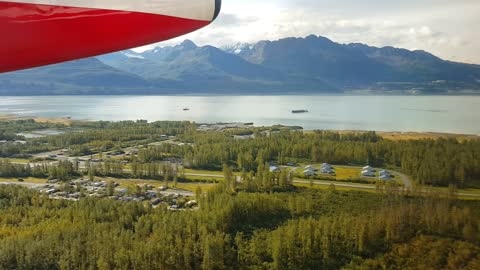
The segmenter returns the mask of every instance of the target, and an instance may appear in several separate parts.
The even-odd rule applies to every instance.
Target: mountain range
[[[480,65],[459,63],[443,60],[427,52],[418,50],[414,51],[391,47],[377,48],[358,43],[346,44],[336,43],[326,38],[312,35],[304,38],[287,38],[274,41],[262,41],[252,44],[239,44],[218,48],[211,46],[198,46],[191,41],[187,40],[177,46],[159,47],[140,53],[130,50],[101,56],[22,71],[0,74],[0,95],[56,95],[73,94],[77,95],[112,94],[282,94],[305,93],[373,93],[396,94],[480,94]]]

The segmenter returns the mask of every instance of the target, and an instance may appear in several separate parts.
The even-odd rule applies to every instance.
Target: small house
[[[363,170],[361,173],[361,176],[366,177],[375,177],[375,173],[372,171],[367,170]]]
[[[383,170],[379,172],[380,175],[391,176],[391,173],[387,170]]]
[[[157,198],[154,199],[150,201],[151,205],[155,206],[161,203],[161,199]]]
[[[366,166],[362,168],[362,172],[363,171],[375,172],[375,169],[373,167],[369,166]]]
[[[255,138],[254,134],[249,134],[251,135],[234,135],[233,138],[239,140],[244,140],[251,139]]]
[[[303,175],[307,177],[315,176],[316,175],[315,171],[311,170],[305,170],[304,172],[303,170]]]
[[[311,170],[315,172],[316,171],[318,170],[311,165],[309,165],[305,167],[305,170]]]
[[[386,181],[391,180],[392,180],[392,177],[388,175],[382,175],[378,177],[380,178],[378,179]]]
[[[77,192],[78,193],[69,194],[68,197],[70,198],[77,199],[81,197],[81,194]]]
[[[320,173],[325,174],[333,174],[334,172],[332,168],[323,167],[320,169]]]
[[[320,167],[325,168],[332,168],[332,165],[331,165],[327,163],[324,163],[320,165],[322,166]]]
[[[277,173],[281,171],[281,169],[279,167],[275,166],[270,166],[269,170],[271,171],[269,172]]]
[[[185,205],[185,206],[190,207],[192,207],[198,205],[198,204],[196,200],[192,200],[188,201]]]

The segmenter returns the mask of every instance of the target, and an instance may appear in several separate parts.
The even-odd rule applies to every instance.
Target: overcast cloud
[[[324,36],[341,43],[361,42],[376,46],[392,46],[410,49],[422,49],[433,53],[445,59],[480,64],[480,0],[334,0],[223,0],[223,10],[216,22],[206,28],[179,38],[159,44],[161,46],[176,44],[188,38],[200,45],[210,45],[220,46],[243,42],[254,42],[265,39],[274,40],[286,37],[302,37],[312,34]]]

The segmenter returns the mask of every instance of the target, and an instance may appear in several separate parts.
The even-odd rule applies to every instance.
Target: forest
[[[170,211],[162,207],[154,209],[141,203],[123,203],[107,199],[88,198],[75,202],[51,199],[35,191],[13,186],[0,186],[0,269],[267,269],[480,269],[480,206],[478,201],[463,201],[432,196],[407,196],[397,193],[375,193],[297,188],[292,187],[271,192],[248,192],[241,186],[233,188],[220,184],[217,189],[202,195],[197,193],[200,209],[195,211]]]
[[[282,165],[291,162],[315,163],[326,162],[337,165],[347,165],[383,167],[398,170],[410,176],[419,183],[440,186],[454,185],[459,187],[480,186],[480,139],[461,140],[452,138],[394,141],[383,139],[374,132],[342,134],[330,131],[305,132],[281,127],[234,129],[219,131],[205,131],[197,130],[197,124],[188,122],[155,122],[137,121],[101,122],[75,122],[67,128],[74,131],[59,135],[30,139],[24,145],[9,143],[0,144],[0,157],[27,157],[39,152],[65,148],[71,149],[70,156],[89,155],[115,150],[119,151],[128,146],[142,146],[137,157],[132,157],[129,161],[139,168],[158,167],[155,163],[171,157],[182,158],[186,167],[199,169],[222,170],[223,163],[232,166],[236,171],[254,172],[266,163],[274,163]],[[30,130],[37,125],[26,121],[0,126],[0,134],[12,134],[23,129]],[[164,140],[164,136],[174,136],[179,143],[175,144],[168,143],[152,146],[147,144]],[[239,140],[233,137],[238,134],[246,134],[246,132],[254,135],[254,139]],[[45,128],[45,124],[38,124]]]
[[[370,165],[376,167],[388,167],[397,169],[411,176],[420,183],[444,186],[451,184],[462,186],[469,183],[478,184],[480,177],[480,140],[467,140],[462,142],[455,139],[419,140],[395,141],[385,140],[378,136],[374,132],[342,135],[336,132],[324,131],[317,131],[310,133],[296,131],[284,130],[280,132],[267,134],[259,133],[254,139],[244,140],[236,140],[222,133],[204,133],[198,132],[185,135],[184,140],[192,142],[195,146],[185,146],[174,153],[181,156],[194,167],[205,168],[220,167],[224,162],[237,166],[239,170],[253,170],[263,163],[269,161],[274,160],[280,164],[285,164],[289,162],[298,162],[313,163],[324,162],[340,165],[356,165],[361,166]],[[167,152],[169,146],[163,146],[167,149],[158,148],[157,152]]]
[[[269,170],[270,164],[304,163],[327,163],[390,168],[404,172],[420,183],[437,185],[476,186],[480,180],[480,139],[461,140],[450,138],[396,141],[387,140],[373,132],[343,134],[330,131],[305,131],[279,127],[215,130],[198,130],[196,123],[131,121],[111,122],[74,122],[69,126],[22,120],[1,122],[0,133],[4,141],[0,146],[0,173],[1,178],[21,178],[32,177],[65,181],[82,177],[92,180],[97,176],[109,176],[127,179],[131,177],[171,182],[184,181],[184,168],[217,170],[223,172],[223,180],[206,193],[198,189],[194,195],[199,207],[192,210],[174,211],[163,205],[156,208],[145,202],[122,202],[108,198],[86,197],[76,201],[54,199],[33,189],[12,185],[0,185],[0,269],[279,269],[480,269],[480,201],[457,199],[454,191],[445,196],[427,192],[406,191],[395,184],[367,192],[337,190],[333,185],[325,189],[294,186],[287,170],[274,173]],[[62,160],[52,163],[33,157],[37,152],[66,149],[73,160]],[[38,138],[25,139],[17,133],[43,129],[60,129],[66,133]],[[107,152],[125,152],[138,147],[138,154],[118,159],[108,158]],[[85,161],[84,169],[79,166],[80,155],[102,158],[102,162]],[[181,160],[184,167],[165,165],[172,158]],[[9,161],[16,158],[29,159],[34,166]],[[247,139],[238,139],[234,135],[253,135]],[[27,140],[17,144],[15,140]]]

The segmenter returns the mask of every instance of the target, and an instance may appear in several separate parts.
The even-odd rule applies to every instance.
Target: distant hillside
[[[0,94],[134,94],[250,94],[329,93],[343,93],[347,92],[405,94],[445,94],[480,93],[480,66],[445,61],[425,51],[412,51],[390,47],[378,48],[360,44],[338,44],[326,38],[311,35],[305,38],[288,38],[275,41],[263,41],[253,44],[238,44],[222,48],[207,46],[200,47],[188,40],[176,46],[157,48],[141,53],[126,51],[101,56],[96,59],[88,59],[24,71],[4,74],[0,74]]]
[[[44,95],[51,94],[58,95],[81,94],[122,94],[133,93],[148,88],[150,83],[139,76],[115,69],[94,58],[73,61],[55,65],[15,72],[0,74],[0,95]]]
[[[255,44],[242,44],[225,48],[227,52],[237,55],[250,62],[286,73],[321,78],[343,90],[356,89],[395,90],[419,90],[427,93],[444,92],[448,89],[454,91],[470,90],[475,91],[480,91],[480,66],[446,61],[424,51],[412,51],[390,47],[378,48],[360,44],[340,44],[323,37],[317,37],[312,35],[305,38],[288,38],[276,41],[262,41]]]

